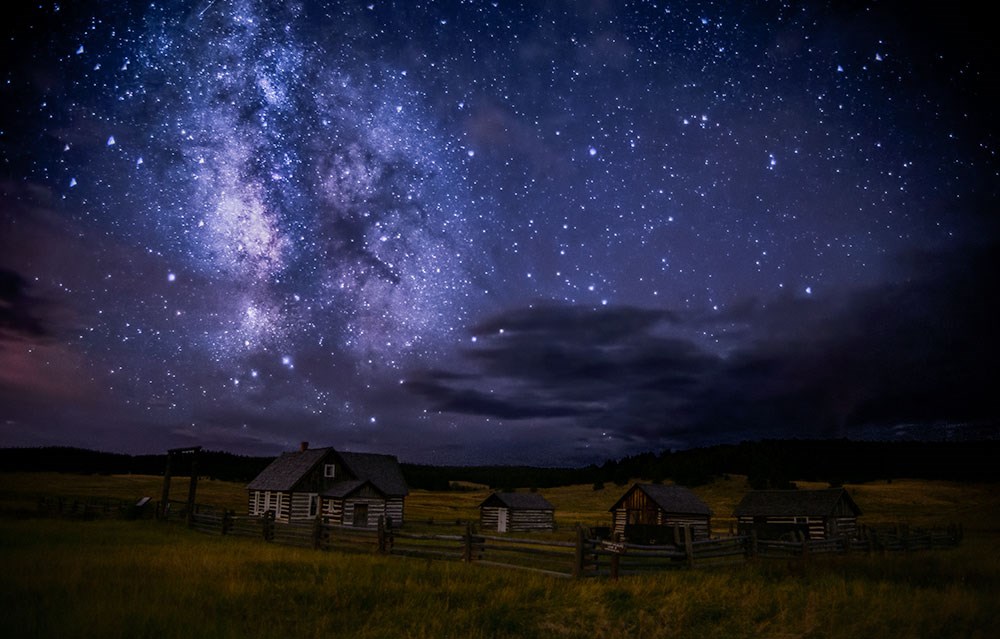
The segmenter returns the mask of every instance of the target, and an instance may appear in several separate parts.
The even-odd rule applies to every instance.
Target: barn
[[[845,489],[841,488],[814,490],[760,490],[747,493],[734,511],[740,534],[747,534],[753,530],[759,539],[778,539],[784,537],[802,537],[815,540],[845,536],[854,537],[857,531],[857,518],[862,512]]]
[[[554,506],[538,493],[514,493],[494,492],[480,504],[480,529],[501,532],[554,530]]]
[[[328,522],[340,525],[368,528],[377,527],[379,518],[385,515],[396,527],[404,522],[404,501],[409,491],[396,458],[389,455],[345,452],[339,452],[331,448],[310,448],[304,441],[299,451],[284,453],[262,471],[248,486],[248,512],[252,515],[262,515],[268,511],[273,512],[276,521],[287,522],[312,519],[321,513]]]
[[[615,535],[636,543],[663,542],[679,539],[679,531],[689,529],[693,540],[709,538],[711,527],[710,521],[712,513],[708,506],[690,490],[682,486],[636,483],[609,509],[612,514],[612,530]]]

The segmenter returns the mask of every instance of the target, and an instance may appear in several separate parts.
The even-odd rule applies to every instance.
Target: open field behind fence
[[[728,537],[728,521],[712,526],[718,543],[691,542],[693,570],[685,548],[607,547],[584,537],[584,575],[598,578],[560,579],[532,570],[497,568],[494,563],[571,575],[577,560],[577,530],[608,524],[607,506],[620,494],[617,488],[565,487],[542,491],[558,508],[556,532],[507,535],[466,534],[485,492],[452,494],[415,491],[407,501],[407,524],[392,533],[389,551],[380,554],[378,534],[322,527],[320,542],[333,552],[315,551],[313,525],[276,530],[268,543],[261,520],[225,512],[246,508],[243,486],[202,480],[191,524],[203,532],[189,530],[184,502],[171,502],[168,525],[152,520],[152,508],[127,521],[139,497],[159,495],[157,477],[0,474],[0,606],[6,637],[196,638],[201,637],[454,637],[463,639],[519,637],[702,639],[706,636],[848,638],[881,636],[989,638],[1000,625],[1000,493],[994,485],[898,480],[849,486],[882,547],[868,548],[869,534],[843,548],[832,542],[784,545],[758,541],[755,552],[745,538]],[[727,478],[695,490],[718,513],[726,513],[746,486],[742,478]],[[938,526],[953,520],[965,524],[961,544],[937,549],[947,530]],[[39,507],[60,494],[70,516],[38,518]],[[186,495],[183,478],[175,478],[178,495]],[[610,579],[613,561],[617,561],[620,579]],[[913,552],[929,542],[936,550]]]
[[[165,512],[167,521],[181,520],[197,532],[254,538],[267,542],[325,551],[355,552],[476,563],[483,566],[513,568],[564,577],[611,577],[682,568],[692,568],[744,562],[755,559],[802,559],[831,554],[903,552],[953,547],[961,542],[963,531],[958,524],[936,529],[918,529],[903,525],[882,528],[862,527],[857,537],[794,541],[762,540],[753,535],[732,535],[693,541],[689,534],[681,534],[682,543],[657,546],[610,542],[589,536],[586,528],[576,527],[573,540],[481,534],[471,522],[452,525],[438,524],[439,533],[394,529],[381,525],[374,530],[329,524],[321,518],[305,522],[277,523],[270,516],[254,517],[198,504],[189,514],[183,502],[170,502],[170,508],[160,511],[150,502],[140,507],[128,502],[105,499],[82,500],[54,497],[39,499],[39,513],[45,515],[90,518],[128,518],[149,517],[151,512]]]

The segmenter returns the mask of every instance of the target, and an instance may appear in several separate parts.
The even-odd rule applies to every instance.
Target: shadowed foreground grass
[[[1000,623],[1000,559],[988,537],[969,538],[959,549],[895,555],[815,558],[810,563],[773,561],[715,569],[694,569],[612,581],[568,581],[481,566],[301,550],[250,540],[201,535],[177,525],[118,521],[0,520],[0,613],[6,637],[333,637],[682,637],[991,637]]]

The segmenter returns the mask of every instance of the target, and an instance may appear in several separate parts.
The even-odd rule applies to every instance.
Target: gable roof
[[[682,486],[672,485],[648,484],[636,483],[608,510],[615,511],[634,490],[640,490],[648,496],[659,508],[668,513],[678,513],[711,516],[712,512],[708,506],[690,490]]]
[[[324,497],[342,499],[347,497],[364,486],[368,485],[373,487],[377,492],[382,493],[374,484],[368,480],[347,480],[341,481],[334,484],[321,495]]]
[[[390,455],[363,453],[343,452],[338,454],[351,473],[358,478],[370,481],[373,485],[387,496],[404,496],[409,494],[408,486],[395,456]]]
[[[734,511],[735,516],[808,516],[821,517],[835,514],[836,506],[843,500],[847,507],[856,515],[860,515],[861,511],[845,489],[841,488],[812,490],[762,490],[747,492]]]
[[[331,451],[328,447],[301,451],[283,453],[270,464],[255,478],[246,486],[250,490],[289,491],[318,463]]]
[[[390,455],[343,452],[339,452],[329,448],[311,448],[304,451],[286,452],[273,461],[246,487],[251,490],[291,491],[301,479],[307,475],[315,466],[331,455],[336,455],[354,478],[358,481],[368,481],[386,496],[396,497],[409,495],[409,490],[396,458]],[[344,484],[356,480],[347,480]]]
[[[540,494],[536,493],[511,493],[495,492],[485,499],[480,505],[480,507],[489,506],[494,506],[505,507],[510,509],[531,510],[555,510],[554,506]]]

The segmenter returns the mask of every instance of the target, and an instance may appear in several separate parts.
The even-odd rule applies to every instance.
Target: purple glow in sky
[[[989,94],[997,84],[994,45],[971,5],[944,16],[904,3],[863,3],[844,8],[816,3],[362,3],[168,2],[35,4],[4,23],[0,121],[0,445],[71,445],[139,453],[192,444],[260,455],[294,448],[300,440],[423,462],[577,464],[643,451],[760,437],[883,436],[997,422],[985,371],[997,362],[997,338],[988,309],[996,290],[997,135]]]

